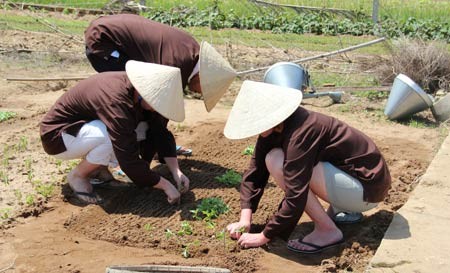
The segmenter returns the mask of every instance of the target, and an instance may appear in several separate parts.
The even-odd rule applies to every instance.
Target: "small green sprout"
[[[0,111],[0,122],[2,122],[10,119],[16,116],[16,113],[15,112],[7,111]]]
[[[242,153],[244,155],[253,155],[255,147],[253,146],[255,145],[250,145],[246,147]]]

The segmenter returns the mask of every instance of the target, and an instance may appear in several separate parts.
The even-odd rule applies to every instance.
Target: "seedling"
[[[144,230],[148,232],[151,232],[153,229],[152,225],[149,223],[148,223],[144,225]]]
[[[6,171],[0,171],[0,178],[1,182],[7,185],[9,185],[9,179],[8,175]]]
[[[244,155],[253,155],[255,147],[252,145],[250,145],[246,147],[242,153]]]
[[[229,170],[220,176],[215,177],[216,180],[228,186],[234,186],[239,185],[242,179],[242,175],[233,170]]]
[[[22,136],[20,139],[18,144],[17,145],[17,151],[22,152],[26,150],[27,150],[28,143],[28,139],[26,137]]]
[[[7,111],[0,111],[0,122],[2,122],[10,119],[16,116],[16,113],[15,112]]]
[[[15,196],[20,203],[22,199],[22,192],[19,190],[15,190],[14,193]]]
[[[191,235],[193,234],[193,230],[191,225],[186,221],[183,221],[181,224],[181,228],[177,233],[178,236]]]
[[[186,245],[182,247],[182,256],[185,258],[189,258],[191,256],[189,250],[190,246],[195,245],[193,246],[197,246],[200,245],[200,241],[199,240],[195,240],[194,242],[186,244]]]
[[[169,239],[175,236],[175,232],[174,234],[170,229],[166,229],[165,231],[165,235],[166,239]]]
[[[229,207],[222,201],[222,199],[215,197],[211,197],[213,198],[207,198],[203,199],[201,203],[196,206],[198,207],[194,210],[189,211],[193,214],[193,218],[197,220],[205,220],[206,222],[210,222],[214,219],[218,218],[221,214],[227,213],[229,211]]]
[[[48,198],[53,194],[54,189],[54,185],[53,183],[47,184],[42,183],[40,180],[38,180],[31,182],[33,183],[37,193],[41,195],[45,198],[47,199]]]
[[[0,219],[6,220],[10,218],[11,208],[4,208],[0,210]]]
[[[34,196],[32,194],[28,194],[25,199],[25,202],[28,206],[32,206],[34,203]]]

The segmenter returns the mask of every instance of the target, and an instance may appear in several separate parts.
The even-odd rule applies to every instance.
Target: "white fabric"
[[[198,73],[199,73],[199,70],[200,64],[201,63],[197,62],[193,70],[188,79],[188,82],[190,82],[193,77]]]
[[[57,159],[66,160],[85,158],[89,163],[107,166],[111,163],[116,164],[117,160],[114,154],[111,142],[106,127],[102,121],[98,120],[95,120],[83,125],[76,137],[69,134],[63,133],[62,137],[67,150],[66,151],[55,156]]]
[[[322,162],[323,170],[328,198],[333,208],[335,213],[344,212],[363,212],[371,209],[377,206],[378,203],[370,203],[363,200],[364,191],[360,181],[344,172],[328,162]]]

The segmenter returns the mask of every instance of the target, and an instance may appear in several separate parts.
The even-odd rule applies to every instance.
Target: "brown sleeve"
[[[160,178],[159,174],[151,170],[147,161],[140,158],[140,152],[139,145],[136,139],[135,127],[136,123],[134,122],[130,122],[134,117],[133,109],[122,103],[110,103],[109,106],[105,106],[99,113],[100,120],[108,120],[108,133],[109,133],[115,154],[120,166],[127,176],[138,186],[153,186],[159,182]],[[114,116],[114,120],[111,120],[110,116]]]
[[[244,174],[242,182],[240,188],[240,203],[242,209],[251,208],[253,213],[256,211],[260,200],[264,192],[264,188],[266,185],[269,177],[269,173],[265,163],[265,158],[267,154],[271,149],[270,142],[266,139],[259,137],[256,144],[254,153],[251,159],[249,168]]]

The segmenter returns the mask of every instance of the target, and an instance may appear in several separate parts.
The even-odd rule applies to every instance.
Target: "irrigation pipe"
[[[292,61],[290,62],[297,63],[305,62],[309,61],[334,55],[339,54],[346,52],[355,50],[360,48],[369,46],[378,43],[385,41],[386,39],[387,38],[384,37],[364,43],[346,48],[322,54],[315,56],[308,57]],[[239,76],[252,73],[257,72],[268,69],[271,66],[264,66],[266,67],[262,67],[238,72],[237,73]]]

